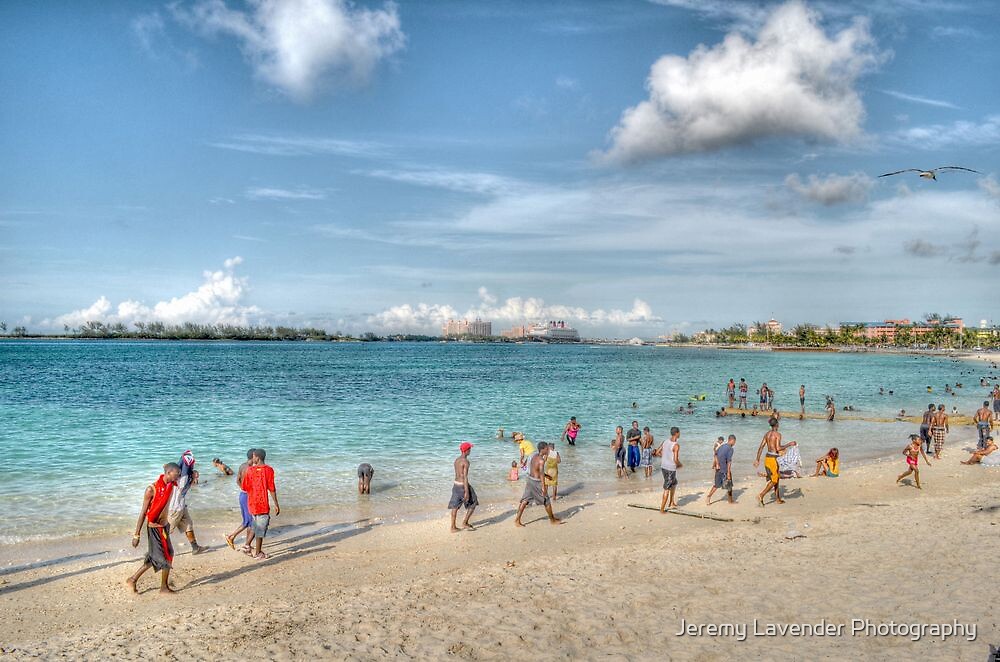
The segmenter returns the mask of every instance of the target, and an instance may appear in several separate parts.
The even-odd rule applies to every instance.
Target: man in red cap
[[[478,500],[475,491],[469,483],[468,478],[470,463],[468,457],[473,445],[468,442],[462,442],[459,447],[461,455],[454,461],[455,477],[451,497],[448,507],[451,511],[451,532],[461,531],[456,525],[457,514],[460,507],[464,506],[467,511],[461,528],[473,530],[474,528],[469,521],[475,509],[478,505]]]

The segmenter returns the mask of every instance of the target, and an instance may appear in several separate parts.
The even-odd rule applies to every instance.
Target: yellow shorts
[[[780,475],[777,461],[777,457],[770,456],[766,456],[764,463],[765,472],[769,481],[774,484],[777,485],[780,479]]]

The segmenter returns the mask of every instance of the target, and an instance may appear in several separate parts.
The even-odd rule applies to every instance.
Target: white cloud
[[[509,178],[489,173],[442,170],[395,170],[377,169],[353,171],[357,174],[420,186],[441,188],[461,192],[491,195],[509,193],[523,186],[520,182]]]
[[[249,188],[246,192],[246,198],[257,200],[279,200],[283,201],[294,200],[321,200],[326,198],[326,193],[322,191],[302,188],[293,190],[267,187]]]
[[[442,325],[449,319],[481,319],[493,321],[495,334],[501,330],[497,326],[549,320],[560,320],[589,327],[616,328],[660,324],[664,320],[654,314],[649,304],[639,298],[635,299],[631,309],[589,310],[584,308],[557,304],[549,306],[543,299],[535,297],[510,297],[501,302],[483,286],[477,291],[481,302],[462,313],[451,305],[420,303],[415,305],[405,304],[394,306],[368,317],[368,323],[384,332],[414,332],[439,333]]]
[[[75,328],[92,321],[108,323],[161,322],[168,324],[194,323],[248,325],[262,313],[258,307],[244,305],[242,301],[246,293],[248,282],[247,278],[236,276],[234,270],[243,262],[239,256],[225,260],[223,270],[203,272],[204,283],[192,292],[148,306],[136,300],[124,300],[114,307],[107,297],[102,296],[90,306],[61,315],[51,320],[45,320],[42,325],[61,329],[65,325]]]
[[[881,90],[883,93],[898,99],[930,106],[952,109],[960,109],[958,106],[950,102],[914,95],[904,93],[893,90]]]
[[[888,136],[890,142],[903,143],[910,147],[915,147],[927,150],[937,150],[958,147],[992,145],[1000,143],[1000,115],[993,115],[985,118],[982,122],[956,121],[950,124],[939,124],[918,126],[900,130]]]
[[[785,183],[788,188],[805,198],[823,205],[828,206],[851,202],[858,203],[865,201],[873,185],[873,180],[868,176],[862,173],[853,173],[849,175],[830,174],[826,178],[821,178],[814,174],[809,175],[807,182],[803,182],[797,174],[791,174],[786,177]]]
[[[698,46],[688,57],[665,55],[653,64],[647,83],[650,98],[625,111],[618,125],[611,131],[611,147],[598,158],[616,162],[635,162],[676,154],[717,150],[769,137],[795,137],[839,142],[859,137],[865,110],[854,84],[858,77],[881,60],[865,19],[857,17],[849,26],[829,38],[821,27],[818,16],[798,0],[793,0],[774,9],[752,40],[733,30],[715,47]]]
[[[576,90],[579,86],[578,81],[574,78],[562,75],[557,77],[555,83],[556,87],[563,90],[570,90],[568,91]]]
[[[995,200],[1000,201],[1000,181],[998,181],[995,175],[991,173],[985,177],[979,178],[978,183],[979,188],[989,196]]]
[[[300,156],[333,155],[356,157],[370,157],[383,156],[387,153],[385,146],[377,143],[362,141],[312,137],[242,134],[223,141],[210,143],[213,147],[235,151],[272,156]]]
[[[223,34],[235,37],[258,77],[299,101],[309,100],[319,87],[334,80],[366,81],[378,63],[401,49],[405,43],[396,4],[389,2],[380,9],[357,8],[345,0],[256,0],[244,11],[229,8],[223,0],[198,0],[191,7],[171,6],[175,18],[192,29],[207,35]]]
[[[158,54],[155,45],[156,41],[161,38],[165,31],[165,24],[161,15],[157,10],[149,13],[140,15],[134,18],[131,23],[131,29],[133,34],[141,47],[146,54],[152,57],[157,57]]]

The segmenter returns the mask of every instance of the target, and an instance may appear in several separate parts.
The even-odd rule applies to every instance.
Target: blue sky
[[[538,319],[565,318],[589,335],[645,336],[776,316],[786,323],[909,316],[935,311],[1000,321],[1000,299],[989,290],[1000,272],[1000,86],[999,8],[988,2],[904,0],[868,7],[862,2],[452,2],[348,3],[331,0],[190,1],[173,3],[2,3],[0,12],[0,320],[53,331],[90,320],[307,324],[353,332],[434,330],[449,316],[482,315],[500,327]],[[984,173],[944,172],[935,183],[907,174],[878,180],[883,171],[963,165]]]

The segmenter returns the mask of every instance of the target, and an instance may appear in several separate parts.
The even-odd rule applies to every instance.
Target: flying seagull
[[[919,177],[936,181],[936,174],[938,171],[953,170],[958,170],[971,172],[981,174],[979,171],[963,167],[955,166],[944,166],[928,170],[924,170],[912,168],[902,170],[881,175],[878,177],[885,177],[899,174],[907,172],[917,172]]]

